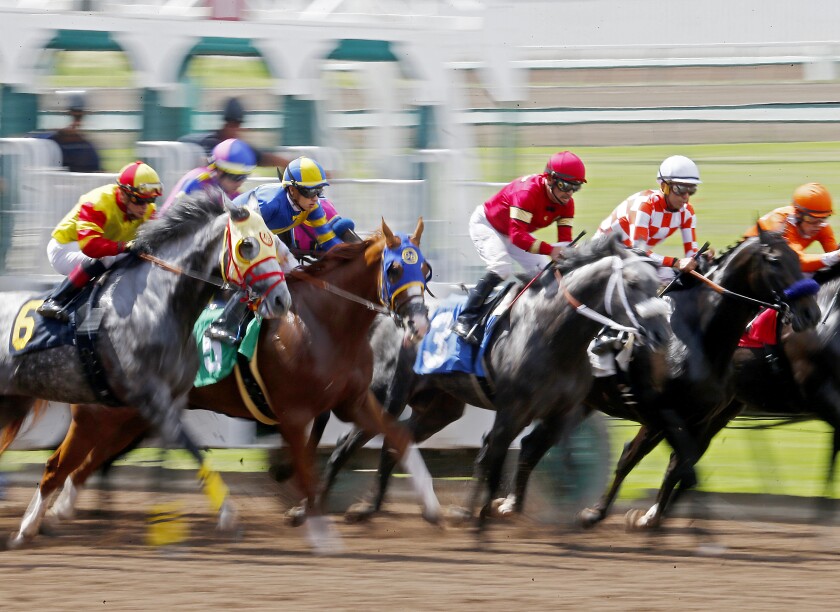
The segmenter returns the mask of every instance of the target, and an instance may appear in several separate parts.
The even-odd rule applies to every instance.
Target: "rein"
[[[575,298],[569,291],[559,271],[555,269],[554,274],[559,286],[562,290],[565,298],[575,309],[578,314],[613,329],[639,335],[641,331],[641,327],[627,299],[623,285],[617,281],[624,263],[619,257],[615,257],[612,265],[613,271],[608,282],[604,298],[605,309],[609,315],[612,315],[608,297],[618,291],[623,306],[634,327],[626,326],[618,323],[612,319],[590,308]]]
[[[217,287],[223,290],[228,290],[232,287],[229,283],[223,282],[217,280],[197,272],[184,269],[180,267],[162,260],[148,253],[139,253],[138,257],[154,264],[167,271],[186,276],[199,280]]]
[[[356,295],[325,281],[313,277],[302,270],[291,270],[289,275],[311,284],[321,289],[353,302],[363,305],[369,310],[375,311],[382,314],[397,316],[389,309],[381,305]]]
[[[766,308],[781,312],[785,311],[789,308],[783,303],[770,303],[728,290],[694,270],[688,273],[707,285],[717,293],[749,302],[757,304]]]

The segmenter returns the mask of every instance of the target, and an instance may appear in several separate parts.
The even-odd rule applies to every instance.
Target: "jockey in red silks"
[[[470,219],[469,230],[476,250],[487,266],[487,273],[469,293],[467,302],[451,330],[469,343],[476,344],[481,339],[471,333],[479,317],[481,306],[497,284],[512,274],[514,261],[527,272],[537,274],[550,259],[561,258],[563,247],[572,241],[572,222],[574,215],[574,201],[572,194],[578,191],[586,181],[584,164],[579,157],[567,150],[551,156],[543,173],[525,176],[510,183],[486,202],[476,208]],[[538,229],[547,227],[553,223],[557,225],[558,243],[551,244],[537,238],[531,234]]]
[[[159,210],[158,216],[163,214],[181,195],[188,195],[200,190],[209,190],[213,188],[220,188],[232,200],[239,195],[239,189],[256,167],[256,155],[249,145],[238,139],[228,139],[215,146],[207,166],[199,167],[189,171],[179,180]]]

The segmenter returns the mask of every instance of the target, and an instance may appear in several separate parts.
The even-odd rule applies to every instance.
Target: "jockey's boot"
[[[245,296],[244,292],[237,292],[227,301],[221,314],[208,328],[205,333],[207,337],[233,346],[237,345],[241,340],[239,332],[242,324],[248,313],[248,304],[244,300]]]
[[[55,319],[64,322],[69,321],[69,315],[66,308],[75,296],[81,291],[82,287],[78,286],[69,278],[65,278],[62,282],[37,309],[38,314],[45,318]]]
[[[452,331],[470,344],[477,344],[481,341],[476,329],[481,308],[487,298],[502,278],[493,272],[487,272],[469,292],[467,302],[452,327]]]

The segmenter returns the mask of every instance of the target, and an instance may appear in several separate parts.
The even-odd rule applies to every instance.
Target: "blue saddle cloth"
[[[46,299],[48,292],[38,296],[34,296],[25,302],[15,318],[9,338],[9,350],[11,355],[15,356],[61,346],[75,346],[75,336],[73,327],[68,323],[42,317],[35,311]]]
[[[450,330],[451,326],[460,313],[466,301],[466,296],[445,298],[432,314],[430,330],[421,342],[414,365],[414,371],[418,374],[441,374],[459,372],[471,374],[482,378],[486,376],[483,364],[483,358],[489,344],[488,339],[492,337],[493,329],[498,321],[499,317],[491,315],[487,323],[483,339],[479,346],[471,345]]]

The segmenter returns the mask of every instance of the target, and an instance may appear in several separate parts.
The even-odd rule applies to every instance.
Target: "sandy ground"
[[[621,515],[610,518],[597,530],[582,532],[525,518],[496,524],[480,538],[471,528],[431,526],[423,522],[416,507],[401,501],[390,506],[391,511],[367,525],[346,525],[337,514],[330,517],[344,550],[330,555],[314,555],[303,530],[284,525],[281,514],[291,501],[289,494],[263,477],[254,477],[244,486],[233,487],[244,530],[239,538],[215,533],[213,517],[199,493],[122,491],[109,495],[93,489],[82,494],[78,520],[59,526],[24,550],[0,550],[0,592],[4,610],[218,610],[222,609],[285,610],[528,610],[571,609],[602,610],[815,609],[836,606],[840,565],[840,528],[764,522],[674,519],[657,535],[625,532]],[[176,502],[183,508],[188,535],[181,545],[159,548],[146,545],[148,511],[155,502]],[[0,533],[9,534],[17,525],[34,489],[15,484],[0,503]]]

